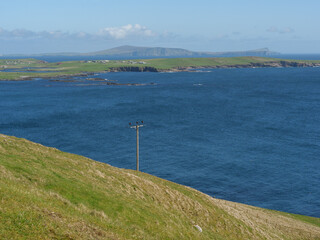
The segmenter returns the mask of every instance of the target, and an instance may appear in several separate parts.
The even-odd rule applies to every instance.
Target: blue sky
[[[137,1],[79,0],[57,0],[53,1],[39,0],[12,0],[1,2],[0,11],[0,54],[59,52],[81,52],[96,51],[124,45],[177,47],[200,51],[223,51],[246,50],[268,47],[272,50],[284,53],[320,53],[320,29],[318,25],[320,21],[320,1],[314,0],[299,1],[295,0],[262,1],[252,0],[203,0],[191,1],[185,0]]]

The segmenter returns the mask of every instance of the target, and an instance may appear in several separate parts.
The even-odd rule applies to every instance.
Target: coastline
[[[320,61],[316,60],[296,60],[276,59],[260,57],[240,57],[236,58],[215,58],[175,59],[150,59],[142,64],[138,64],[137,62],[112,60],[106,63],[107,60],[91,62],[83,61],[63,62],[55,63],[39,62],[39,60],[34,59],[32,60],[28,59],[28,65],[26,65],[26,61],[21,60],[15,60],[19,64],[5,65],[0,66],[0,81],[27,81],[39,78],[44,79],[55,79],[57,78],[70,79],[74,77],[87,77],[98,73],[111,72],[193,72],[199,69],[223,69],[246,68],[287,68],[310,67],[320,67]]]

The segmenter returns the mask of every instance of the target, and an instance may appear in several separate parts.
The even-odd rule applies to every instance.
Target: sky
[[[239,51],[257,49],[267,47],[273,51],[284,53],[320,53],[320,13],[320,0],[266,0],[198,0],[194,1],[184,0],[129,0],[113,1],[105,0],[12,0],[0,2],[0,54],[21,54],[67,52],[89,52],[103,50],[123,45],[128,45],[154,47],[174,47],[197,51]]]

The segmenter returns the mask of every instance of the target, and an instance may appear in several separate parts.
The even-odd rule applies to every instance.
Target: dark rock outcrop
[[[154,67],[144,66],[146,67],[129,66],[123,66],[119,67],[114,67],[109,69],[109,71],[114,72],[158,72],[160,71],[156,68]]]

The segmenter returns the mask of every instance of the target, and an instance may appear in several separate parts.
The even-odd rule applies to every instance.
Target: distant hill
[[[117,168],[76,155],[62,152],[54,148],[49,148],[26,140],[0,134],[0,239],[94,239],[98,240],[109,239],[119,240],[130,239],[191,239],[195,240],[216,239],[240,240],[245,239],[320,239],[320,219],[259,208],[243,204],[213,198],[191,188],[158,178],[142,172]]]
[[[173,57],[224,57],[247,56],[267,56],[274,55],[280,53],[273,52],[266,48],[244,51],[213,52],[204,52],[192,51],[180,48],[149,47],[143,47],[131,46],[125,45],[127,46],[122,46],[100,51],[85,53],[64,52],[60,53],[48,53],[29,55],[28,56],[84,56],[99,56],[129,58],[140,58]],[[24,56],[20,54],[10,55],[13,56]]]
[[[280,53],[272,51],[271,51],[267,48],[263,48],[259,49],[244,51],[239,51],[221,52],[208,52],[204,54],[207,54],[209,56],[227,57],[231,57],[246,56],[262,56],[279,55]]]
[[[89,53],[84,54],[87,55],[103,55],[110,56],[133,57],[190,57],[208,57],[212,56],[213,57],[222,56],[226,57],[226,56],[230,57],[237,56],[268,56],[276,53],[271,51],[267,48],[246,51],[224,52],[204,52],[190,51],[185,49],[179,48],[174,48],[152,47],[147,47],[125,46],[118,47],[106,50]]]
[[[193,56],[197,53],[191,51],[179,48],[174,48],[152,47],[145,47],[125,46],[122,46],[114,48],[97,52],[87,53],[89,55],[103,55],[116,56],[114,55],[120,56],[141,57],[152,57],[152,56],[156,57],[161,56],[161,57],[180,56]]]

